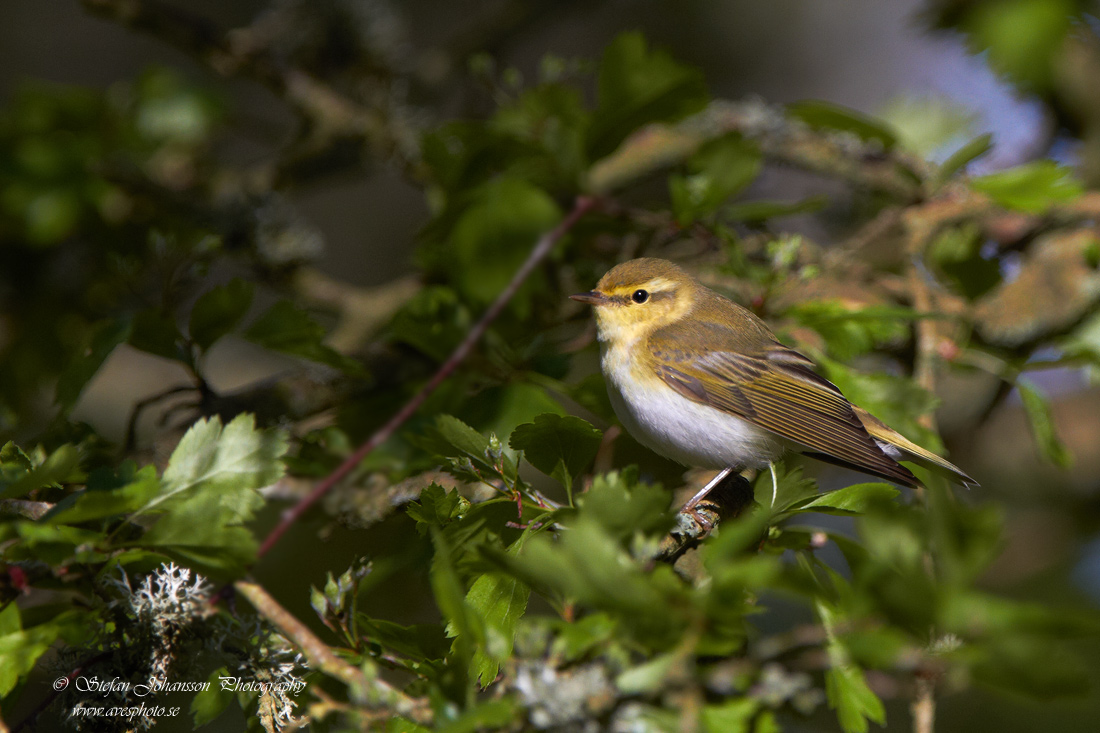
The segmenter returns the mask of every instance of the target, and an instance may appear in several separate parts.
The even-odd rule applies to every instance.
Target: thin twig
[[[911,706],[911,711],[913,719],[913,733],[933,733],[936,708],[936,704],[934,695],[935,683],[933,678],[918,675],[916,679],[917,690]]]
[[[253,605],[257,612],[270,622],[301,650],[311,666],[344,682],[351,689],[351,698],[366,700],[374,705],[382,705],[399,714],[420,722],[427,722],[432,714],[427,703],[405,695],[384,681],[367,675],[362,669],[350,664],[339,657],[303,623],[283,607],[260,584],[242,580],[234,583],[235,589]]]
[[[395,414],[335,470],[324,479],[304,498],[284,515],[279,524],[268,534],[257,553],[258,558],[266,554],[301,515],[351,472],[369,454],[393,435],[420,407],[439,385],[447,379],[465,359],[493,321],[498,317],[526,279],[551,251],[556,243],[588,212],[596,205],[596,198],[579,197],[568,215],[553,229],[541,237],[507,286],[474,326],[450,356],[422,388]]]

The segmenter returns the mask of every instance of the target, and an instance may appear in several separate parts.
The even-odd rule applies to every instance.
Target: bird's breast
[[[684,465],[717,469],[733,466],[763,468],[782,451],[782,444],[774,435],[736,416],[713,407],[695,402],[683,396],[664,383],[644,360],[636,356],[636,348],[648,348],[636,342],[612,344],[603,342],[601,362],[613,408],[626,429],[636,440],[657,453]]]

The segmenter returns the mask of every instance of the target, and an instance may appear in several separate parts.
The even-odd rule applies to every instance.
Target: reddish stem
[[[566,233],[572,229],[578,221],[596,205],[596,199],[589,197],[578,197],[571,212],[553,229],[541,237],[507,286],[474,326],[450,356],[422,388],[395,414],[336,469],[317,484],[311,492],[283,515],[282,520],[267,536],[257,552],[257,557],[263,557],[298,519],[304,513],[336,484],[345,477],[369,454],[393,435],[419,408],[439,385],[448,378],[465,359],[493,321],[498,317],[526,279]]]

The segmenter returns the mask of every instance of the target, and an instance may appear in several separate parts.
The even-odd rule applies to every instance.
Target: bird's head
[[[669,261],[652,258],[642,258],[625,262],[606,272],[593,291],[569,296],[575,300],[594,305],[600,341],[633,340],[680,319],[692,309],[699,286],[689,274]]]

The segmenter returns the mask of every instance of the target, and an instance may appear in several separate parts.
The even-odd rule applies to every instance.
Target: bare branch
[[[552,250],[555,244],[570,231],[577,222],[596,205],[596,198],[578,198],[571,212],[553,229],[540,238],[525,261],[517,271],[510,282],[473,327],[451,355],[421,389],[395,414],[333,472],[315,486],[312,492],[286,513],[281,521],[268,535],[258,550],[257,557],[263,557],[278,541],[300,516],[344,478],[369,454],[392,436],[394,432],[414,414],[440,384],[444,382],[466,358],[491,324],[501,313],[527,278]]]

